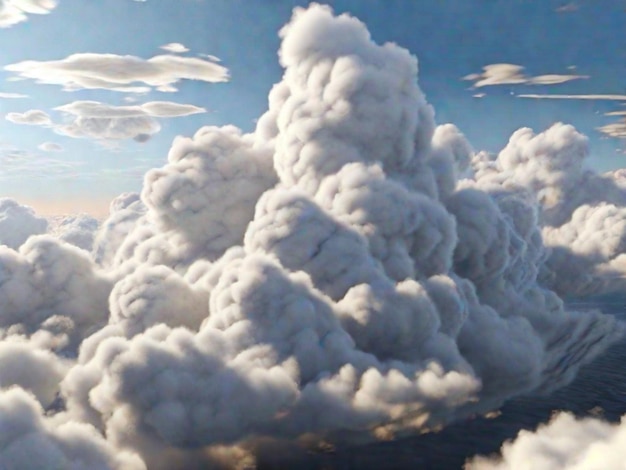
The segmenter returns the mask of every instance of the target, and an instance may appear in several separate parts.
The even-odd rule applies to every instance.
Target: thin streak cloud
[[[626,95],[618,94],[518,94],[516,97],[530,99],[544,99],[567,100],[597,100],[620,101],[626,101]]]

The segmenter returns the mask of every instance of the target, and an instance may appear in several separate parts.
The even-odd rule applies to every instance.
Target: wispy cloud
[[[521,84],[528,85],[551,85],[563,83],[574,80],[590,78],[586,75],[566,74],[548,74],[533,76],[528,76],[523,73],[524,67],[520,65],[505,63],[487,65],[483,67],[483,72],[471,74],[464,77],[461,79],[475,82],[472,87],[477,88],[487,86]]]
[[[518,94],[517,97],[531,99],[549,99],[572,100],[598,100],[621,101],[626,101],[626,95],[618,94]]]
[[[45,112],[41,110],[33,109],[34,110],[29,110],[23,113],[12,112],[7,114],[5,117],[8,121],[18,124],[29,125],[34,125],[43,126],[51,124],[51,120],[49,115]]]
[[[16,93],[0,92],[0,99],[15,99],[28,98],[28,95],[27,95]]]
[[[38,150],[39,149],[45,152],[61,152],[65,149],[60,144],[53,142],[44,142],[38,146]]]
[[[7,28],[19,23],[27,20],[27,14],[47,14],[56,7],[58,2],[55,0],[0,0],[0,28]]]
[[[9,146],[0,149],[0,179],[13,178],[18,176],[39,177],[63,177],[67,175],[74,175],[79,168],[85,164],[82,162],[70,161],[48,158]]]
[[[622,121],[608,124],[597,128],[597,130],[610,137],[618,138],[622,139],[626,139],[626,120]]]
[[[154,101],[145,103],[140,105],[126,106],[114,106],[95,101],[75,101],[53,109],[81,117],[104,118],[117,118],[141,116],[162,117],[177,117],[206,112],[206,109],[192,105],[165,101]]]
[[[558,13],[569,13],[577,11],[581,8],[580,7],[577,3],[573,2],[571,2],[556,8],[555,11]]]
[[[95,101],[75,101],[53,109],[65,114],[70,119],[66,119],[61,123],[54,123],[48,114],[40,110],[30,110],[24,113],[8,113],[6,119],[17,124],[39,125],[52,127],[58,134],[75,138],[89,138],[101,141],[112,141],[128,139],[144,142],[161,129],[160,123],[154,118],[169,118],[185,116],[207,112],[204,108],[191,105],[165,101],[152,101],[140,105],[124,106],[114,106]]]
[[[204,108],[186,104],[162,101],[157,101],[131,106],[114,106],[94,101],[76,101],[54,109],[73,116],[73,121],[68,124],[58,125],[56,129],[58,133],[75,138],[87,137],[99,140],[121,140],[131,138],[143,143],[162,128],[155,118],[167,118],[184,116],[207,112]]]
[[[16,73],[19,77],[33,79],[39,83],[60,85],[66,90],[95,89],[104,89],[125,92],[143,93],[155,89],[171,89],[172,85],[182,80],[197,80],[207,82],[226,82],[229,77],[227,68],[212,61],[194,57],[183,57],[169,54],[165,55],[158,55],[146,60],[135,56],[124,56],[112,54],[80,53],[71,55],[64,59],[53,61],[25,61],[5,66],[5,70]]]

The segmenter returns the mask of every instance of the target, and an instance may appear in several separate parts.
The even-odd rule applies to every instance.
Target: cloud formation
[[[76,138],[90,138],[100,140],[119,140],[132,138],[139,142],[144,142],[154,134],[160,131],[161,127],[155,117],[162,118],[167,118],[184,116],[207,112],[204,108],[191,105],[160,101],[156,101],[133,106],[115,106],[93,101],[76,101],[54,109],[74,117],[70,122],[56,125],[55,130],[60,134]]]
[[[139,142],[145,142],[154,134],[160,132],[161,126],[155,118],[169,118],[185,116],[206,112],[205,109],[193,105],[162,101],[154,101],[132,106],[114,106],[94,101],[75,101],[53,109],[60,112],[71,118],[65,120],[61,123],[54,123],[48,114],[40,110],[30,110],[24,113],[8,113],[5,118],[13,123],[51,127],[59,134],[75,138],[89,138],[105,141],[112,141],[132,138]],[[49,146],[41,150],[51,151]]]
[[[471,74],[463,77],[463,80],[474,81],[473,88],[478,88],[486,86],[505,85],[517,85],[521,84],[528,85],[552,85],[564,83],[569,81],[589,78],[590,76],[569,74],[549,74],[534,76],[527,76],[523,73],[524,67],[516,64],[501,63],[487,65],[483,67],[483,72]]]
[[[63,146],[57,143],[53,142],[44,142],[38,146],[38,150],[39,149],[45,152],[61,152],[64,150]]]
[[[32,14],[47,14],[56,7],[58,3],[57,0],[0,0],[0,28],[7,28],[19,23],[27,20],[27,15]]]
[[[45,112],[41,110],[28,110],[27,112],[21,113],[12,112],[7,114],[5,117],[8,121],[18,124],[31,125],[46,126],[51,124],[51,120],[49,115]]]
[[[146,60],[135,56],[124,56],[112,54],[79,53],[60,60],[50,61],[25,61],[8,65],[3,69],[15,73],[18,77],[34,79],[39,83],[60,85],[66,90],[95,89],[104,89],[123,92],[143,93],[154,89],[167,88],[182,80],[196,80],[213,83],[228,81],[228,70],[223,66],[211,61],[193,57],[184,57],[173,55],[158,55]]]
[[[43,410],[33,397],[19,388],[0,391],[0,419],[3,425],[0,434],[0,461],[6,469],[20,468],[25,470],[49,468],[58,468],[82,470],[94,469],[121,470],[145,470],[146,466],[139,457],[126,451],[121,452],[107,443],[98,431],[91,426],[81,423],[60,421],[43,416]]]
[[[597,100],[620,101],[626,101],[626,95],[616,94],[518,94],[517,97],[531,99],[537,99],[580,100]]]
[[[540,280],[549,255],[543,239],[538,202],[524,192],[475,180],[458,181],[469,172],[485,171],[494,162],[478,160],[465,136],[452,124],[436,125],[434,111],[418,86],[418,61],[398,45],[374,43],[364,24],[349,15],[334,16],[330,7],[297,8],[290,22],[280,32],[279,59],[285,74],[270,92],[268,108],[248,135],[233,126],[200,128],[193,136],[176,138],[163,167],[146,172],[141,194],[123,194],[111,203],[110,215],[99,227],[89,218],[68,219],[51,233],[31,236],[17,248],[0,246],[0,327],[14,344],[32,344],[31,367],[61,360],[44,382],[27,383],[8,366],[1,403],[10,402],[3,423],[21,419],[27,432],[45,443],[36,457],[63,465],[68,455],[59,434],[68,427],[82,430],[84,439],[71,450],[93,456],[88,465],[158,470],[253,464],[255,451],[267,443],[382,439],[434,429],[451,421],[490,411],[517,394],[550,391],[571,381],[581,367],[623,335],[624,328],[613,316],[565,310],[562,300]],[[525,164],[533,152],[557,154],[556,175],[546,178],[568,188],[563,173],[577,175],[585,139],[567,126],[534,139],[527,129],[518,132],[504,153],[511,165]],[[82,119],[142,119],[184,111],[161,103],[116,108],[92,102],[74,102],[65,109]],[[0,458],[21,469],[25,466],[24,440],[17,438],[14,452],[0,445]],[[37,402],[47,402],[53,392],[58,395],[45,418]]]
[[[22,206],[14,200],[9,198],[0,198],[0,245],[5,245],[10,248],[17,249],[32,235],[42,234],[46,232],[48,228],[48,222],[43,218],[36,215],[34,210],[27,206]]]
[[[180,43],[169,43],[159,47],[162,49],[168,52],[173,53],[181,53],[188,52],[189,48]]]
[[[79,117],[90,118],[124,118],[146,116],[167,118],[184,116],[207,112],[204,108],[198,107],[193,105],[162,101],[155,101],[133,106],[114,106],[99,102],[93,101],[75,101],[55,108],[53,109]]]
[[[588,139],[569,125],[558,123],[538,135],[528,128],[518,130],[511,137],[506,147],[496,157],[481,153],[473,159],[474,179],[477,186],[494,195],[503,190],[524,193],[538,205],[544,242],[549,248],[548,257],[541,274],[544,283],[564,295],[596,294],[624,289],[626,280],[626,260],[623,255],[626,244],[626,186],[618,172],[601,175],[585,167],[584,163],[589,154]]]
[[[15,99],[28,98],[28,95],[21,94],[17,93],[1,92],[0,93],[0,99]]]
[[[594,418],[577,419],[570,413],[561,412],[554,416],[549,423],[541,426],[535,432],[522,430],[514,440],[504,444],[499,457],[475,457],[466,464],[467,470],[519,470],[533,468],[539,469],[570,470],[596,469],[615,470],[622,468],[626,457],[626,418],[616,425]]]

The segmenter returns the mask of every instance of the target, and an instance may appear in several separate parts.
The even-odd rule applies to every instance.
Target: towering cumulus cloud
[[[548,255],[543,243],[536,203],[527,193],[495,184],[487,190],[474,180],[456,181],[469,171],[473,150],[455,125],[436,126],[433,112],[417,84],[417,60],[395,44],[375,45],[364,25],[348,15],[334,16],[328,7],[316,5],[297,11],[281,32],[280,61],[286,73],[269,95],[269,108],[250,135],[231,127],[202,127],[192,138],[175,139],[166,166],[147,173],[141,195],[125,194],[112,202],[110,216],[95,237],[91,260],[85,250],[91,239],[75,247],[47,235],[32,237],[16,251],[8,246],[0,254],[0,320],[7,352],[13,350],[35,371],[51,363],[41,381],[24,380],[9,364],[0,366],[0,386],[9,387],[0,398],[0,410],[46,444],[42,449],[61,462],[75,453],[87,456],[75,468],[204,468],[208,465],[247,466],[258,448],[269,440],[294,441],[389,438],[404,433],[423,432],[464,416],[490,411],[514,395],[538,391],[546,392],[564,384],[623,333],[614,318],[594,312],[567,312],[558,296],[537,282]],[[0,447],[0,459],[25,469],[29,454]],[[78,428],[85,431],[74,448],[65,447]]]

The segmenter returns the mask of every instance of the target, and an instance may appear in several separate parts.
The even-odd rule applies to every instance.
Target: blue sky
[[[165,164],[169,147],[176,134],[192,135],[200,126],[234,124],[249,132],[258,116],[265,110],[268,91],[282,74],[277,58],[279,28],[289,20],[293,8],[310,2],[277,0],[0,0],[0,172],[1,196],[11,196],[44,212],[88,211],[103,213],[110,199],[124,191],[139,191],[144,171]],[[602,171],[626,166],[623,122],[626,109],[626,3],[622,0],[449,0],[435,1],[381,0],[344,0],[329,2],[337,12],[349,12],[366,23],[375,42],[396,42],[419,57],[421,87],[436,110],[438,123],[454,122],[467,136],[477,150],[499,151],[515,129],[526,125],[539,131],[558,120],[573,124],[591,139],[590,166]],[[171,43],[183,45],[186,51],[160,49]],[[187,68],[196,74],[192,79],[180,71]],[[491,64],[513,64],[493,67],[484,73],[482,68]]]

